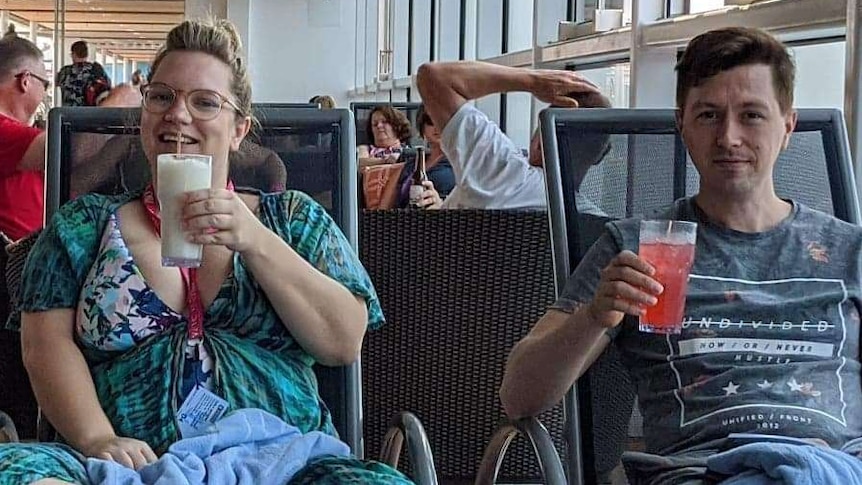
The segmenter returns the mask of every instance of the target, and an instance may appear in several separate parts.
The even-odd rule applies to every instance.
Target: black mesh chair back
[[[267,157],[255,157],[253,152],[248,152],[256,167],[260,167],[260,160],[269,160],[274,153],[284,164],[288,188],[309,191],[320,198],[355,249],[357,244],[357,190],[354,127],[352,113],[344,109],[322,110],[303,108],[263,107],[254,110],[262,126],[252,135],[252,140]],[[74,193],[83,193],[98,189],[112,192],[142,187],[147,182],[140,179],[140,174],[149,174],[145,166],[138,163],[122,167],[128,156],[144,156],[136,137],[140,109],[118,109],[56,108],[49,113],[48,154],[46,173],[46,214],[48,219],[71,196],[74,188],[81,188]],[[332,413],[334,422],[340,436],[358,456],[362,456],[360,364],[356,363],[349,366],[332,368],[320,366],[316,368],[322,397]],[[93,160],[83,154],[115,149],[122,144],[121,156],[112,158],[113,166],[101,167],[115,178],[109,182],[91,180],[82,174],[91,172],[82,160]],[[232,166],[231,175],[238,186],[247,185],[263,190],[279,188],[252,185],[260,171],[238,169]],[[314,146],[297,146],[296,139],[310,135],[319,135]],[[79,144],[88,139],[92,144]],[[267,184],[273,179],[264,177]],[[147,164],[145,156],[140,161]]]
[[[373,135],[369,132],[368,127],[369,120],[373,109],[382,106],[391,106],[400,111],[404,112],[410,122],[412,131],[409,146],[418,146],[422,144],[419,134],[417,132],[416,118],[420,103],[398,102],[354,102],[350,104],[350,109],[354,114],[356,122],[356,137],[357,145],[369,145],[373,144]]]
[[[347,119],[351,114],[346,110],[324,110],[266,105],[254,105],[254,114],[261,124],[241,144],[239,151],[231,154],[230,177],[238,187],[254,188],[266,192],[278,191],[286,188],[307,192],[331,211],[346,205],[341,199],[339,174],[340,160],[347,155]],[[98,110],[77,110],[73,108],[57,109],[55,126],[50,131],[55,137],[53,146],[49,140],[49,157],[58,157],[69,162],[61,165],[63,171],[56,180],[62,184],[57,195],[64,201],[78,194],[94,192],[111,194],[139,190],[149,182],[150,169],[138,135],[140,109],[105,108]],[[48,201],[48,206],[56,205],[56,201]]]
[[[644,216],[667,207],[675,199],[698,192],[699,179],[676,128],[674,110],[604,109],[581,110],[547,109],[540,115],[545,157],[557,292],[561,291],[569,275],[598,235],[595,228],[580,227],[571,179],[574,169],[571,164],[584,137],[594,137],[598,134],[610,134],[611,148],[603,161],[589,170],[580,190],[611,218]],[[840,111],[825,109],[799,109],[797,126],[788,149],[781,154],[776,164],[774,179],[777,193],[855,224],[861,220],[843,120]],[[624,447],[618,432],[611,440],[594,438],[596,434],[606,432],[608,423],[628,422],[631,411],[614,405],[632,395],[631,386],[619,386],[621,392],[611,396],[599,383],[608,381],[601,373],[611,371],[613,375],[624,371],[610,348],[566,397],[567,462],[571,483],[595,483],[600,472],[585,463],[615,463]]]
[[[0,323],[0,385],[4,389],[0,396],[0,409],[8,414],[16,425],[20,439],[27,440],[37,438],[37,425],[38,407],[25,369],[23,365],[20,335],[17,329],[5,328],[6,317]],[[17,241],[8,243],[1,252],[0,259],[5,261],[0,265],[0,286],[5,287],[10,319],[17,308],[21,276],[26,256],[41,231],[37,231]]]
[[[473,483],[486,444],[504,415],[498,394],[507,355],[516,342],[524,337],[554,299],[553,277],[547,216],[545,212],[517,211],[429,211],[389,210],[385,211],[363,211],[360,224],[360,254],[378,292],[387,321],[383,328],[366,336],[363,349],[364,429],[370,453],[380,449],[380,439],[389,424],[388,418],[401,409],[416,413],[426,428],[441,483]],[[540,482],[541,474],[525,439],[516,441],[507,455],[500,477],[501,483]],[[562,411],[560,406],[541,417],[561,445]]]

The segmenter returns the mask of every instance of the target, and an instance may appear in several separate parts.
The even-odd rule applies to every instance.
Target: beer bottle
[[[417,207],[419,202],[421,201],[422,195],[425,190],[423,182],[427,180],[425,151],[425,147],[417,147],[416,152],[416,166],[412,176],[412,180],[409,192],[409,202],[411,207]]]

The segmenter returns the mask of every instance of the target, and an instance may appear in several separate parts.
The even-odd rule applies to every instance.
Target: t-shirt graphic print
[[[664,455],[699,449],[721,449],[732,444],[725,439],[732,433],[756,433],[820,439],[837,448],[852,439],[862,436],[862,385],[860,381],[859,347],[862,264],[862,229],[795,203],[790,215],[776,227],[761,233],[741,233],[712,224],[690,199],[680,199],[668,210],[651,218],[685,220],[699,223],[694,261],[688,287],[682,332],[677,336],[639,333],[636,318],[627,317],[621,325],[608,332],[617,346],[637,388],[638,400],[643,414],[646,452]],[[608,223],[606,233],[591,248],[569,280],[555,307],[565,309],[591,301],[602,270],[622,249],[638,252],[639,220],[632,219]]]
[[[700,425],[720,429],[816,437],[842,434],[839,429],[830,432],[829,427],[847,427],[847,395],[852,393],[854,385],[851,375],[846,383],[842,374],[854,368],[858,377],[858,366],[848,362],[844,351],[848,343],[848,320],[853,320],[853,328],[858,328],[858,313],[850,301],[844,281],[840,279],[816,278],[791,278],[779,280],[757,281],[692,274],[687,309],[692,309],[683,320],[683,332],[678,338],[668,339],[668,363],[677,384],[674,394],[679,407],[679,428]]]

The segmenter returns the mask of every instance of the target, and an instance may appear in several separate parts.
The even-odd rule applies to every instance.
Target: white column
[[[356,27],[354,37],[354,60],[354,87],[364,89],[366,76],[366,49],[367,49],[365,32],[366,28],[366,0],[356,0],[355,5],[355,17]],[[355,97],[356,100],[364,100],[364,91],[363,94]]]
[[[396,1],[392,3],[391,9],[394,9],[393,16],[393,30],[391,33],[391,42],[393,51],[392,68],[392,75],[393,79],[402,78],[411,74],[407,70],[408,58],[408,42],[410,34],[409,29],[409,7],[408,2]],[[412,66],[414,70],[417,66]]]
[[[118,58],[119,77],[119,81],[116,82],[117,85],[121,82],[125,82],[129,79],[126,74],[127,60],[124,58]]]
[[[111,54],[110,56],[111,60],[111,79],[113,84],[117,84],[117,76],[118,72],[117,71],[118,57],[115,55]]]
[[[231,21],[237,28],[240,35],[243,47],[241,55],[246,63],[249,59],[249,52],[251,52],[250,39],[250,18],[251,0],[230,0],[226,6],[226,11],[227,19]],[[252,66],[248,63],[246,64],[252,70]]]
[[[30,23],[29,40],[35,44],[37,43],[37,41],[38,23],[34,21],[30,21]]]
[[[465,60],[473,60],[477,58],[477,29],[478,21],[477,16],[478,4],[478,0],[466,0],[465,17],[466,17],[465,24],[464,40],[465,46]]]
[[[365,17],[365,58],[364,62],[365,66],[365,77],[363,80],[363,85],[368,85],[374,82],[377,75],[378,68],[379,48],[378,42],[379,18],[379,3],[375,0],[366,2]]]
[[[7,29],[10,22],[9,17],[9,12],[5,10],[0,10],[0,35],[5,34]]]
[[[847,0],[845,81],[844,112],[845,115],[851,154],[851,158],[857,179],[857,185],[862,184],[862,134],[862,96],[862,80],[859,76],[862,71],[862,30],[862,2],[858,0]]]
[[[676,50],[672,48],[659,48],[642,46],[640,41],[642,28],[660,18],[664,11],[664,0],[641,0],[634,3],[632,23],[632,37],[630,54],[631,64],[630,107],[645,108],[665,108],[674,106],[675,88],[675,73],[673,68],[676,62]]]

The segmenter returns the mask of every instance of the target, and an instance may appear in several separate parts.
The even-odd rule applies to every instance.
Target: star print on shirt
[[[765,379],[761,382],[757,384],[758,388],[765,390],[771,388],[773,385],[773,383]]]
[[[829,257],[827,249],[823,245],[818,242],[808,242],[807,247],[811,259],[823,263],[829,263]]]
[[[740,386],[736,384],[733,383],[731,380],[727,386],[722,388],[725,392],[725,396],[735,395],[737,394],[737,390]]]
[[[797,382],[795,378],[791,378],[787,385],[790,387],[791,391],[800,392],[802,391],[802,385]]]

